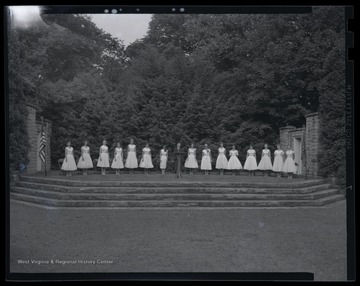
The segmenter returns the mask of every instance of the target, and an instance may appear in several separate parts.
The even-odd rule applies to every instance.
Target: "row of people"
[[[296,167],[294,161],[294,151],[289,147],[285,153],[277,144],[277,150],[274,151],[274,162],[272,165],[271,157],[271,153],[266,143],[264,146],[259,164],[257,164],[256,157],[256,153],[251,144],[247,153],[244,168],[238,158],[239,154],[234,144],[229,152],[229,161],[226,156],[226,150],[221,142],[218,152],[215,168],[220,170],[220,175],[223,175],[224,170],[232,170],[234,175],[236,170],[244,169],[249,171],[249,175],[253,175],[254,170],[263,170],[266,176],[270,170],[276,172],[279,178],[282,172],[287,173],[291,179],[293,173],[296,173]],[[124,165],[124,160],[123,151],[119,142],[116,146],[113,160],[110,166],[109,153],[105,139],[99,150],[99,156],[96,167],[100,167],[102,175],[105,175],[105,170],[110,167],[116,170],[116,174],[119,174],[120,169],[127,168],[131,170],[139,167],[144,169],[146,174],[150,168],[154,168],[151,155],[151,150],[148,143],[142,150],[142,154],[139,164],[136,155],[136,147],[132,138],[127,148],[127,157]],[[69,141],[65,150],[65,157],[61,169],[67,172],[67,176],[71,175],[70,171],[74,171],[78,169],[82,169],[85,176],[87,173],[87,169],[93,168],[93,163],[90,154],[90,149],[87,140],[81,148],[81,155],[76,165],[73,153],[73,149]],[[199,168],[198,162],[196,158],[196,149],[192,143],[187,153],[187,157],[185,161],[184,167],[190,170],[190,174],[193,175],[193,170]],[[202,151],[202,155],[200,169],[204,171],[206,176],[212,168],[212,160],[211,151],[206,143],[205,147]],[[160,151],[160,168],[163,174],[165,174],[169,152],[165,145]]]

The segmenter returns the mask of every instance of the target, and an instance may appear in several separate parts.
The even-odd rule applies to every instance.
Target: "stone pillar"
[[[289,144],[292,146],[292,139],[291,134],[290,132],[296,129],[294,126],[287,126],[279,129],[280,133],[280,145],[283,151],[287,150],[287,148]]]
[[[29,138],[29,142],[30,148],[28,152],[28,156],[29,162],[27,165],[27,171],[28,173],[32,173],[36,172],[37,166],[37,139],[38,133],[37,135],[36,114],[36,107],[31,105],[26,106],[28,110],[27,125],[27,129]]]
[[[41,131],[41,122],[36,121],[36,116],[37,108],[31,104],[27,106],[28,111],[27,124],[27,130],[28,132],[30,149],[28,150],[28,154],[29,162],[27,166],[27,173],[29,174],[37,172],[37,168],[39,159],[39,138]],[[47,143],[46,150],[47,170],[51,170],[51,150],[50,150],[52,127],[52,122],[48,120],[44,119],[44,124],[46,136]],[[41,167],[41,171],[44,171],[45,166],[43,164]]]
[[[46,134],[46,138],[47,142],[46,149],[47,170],[48,172],[51,168],[51,144],[52,126],[52,122],[49,120],[44,119],[44,123],[46,124],[46,128],[45,130]]]
[[[52,123],[50,120],[44,119],[43,118],[44,127],[46,138],[46,146],[45,150],[46,160],[46,169],[48,172],[51,168],[51,137],[52,127]],[[38,139],[41,135],[41,121],[39,121],[35,124],[37,124],[37,137]],[[45,169],[45,164],[41,163],[41,171],[43,172]],[[37,140],[38,147],[37,152],[37,156],[39,156],[38,151],[39,153],[39,143]],[[39,158],[36,159],[39,160]]]
[[[308,174],[310,176],[317,176],[318,172],[318,163],[319,141],[319,113],[312,113],[305,116],[306,118],[306,158]]]

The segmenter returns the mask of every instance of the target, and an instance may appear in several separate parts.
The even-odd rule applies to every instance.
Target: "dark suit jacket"
[[[176,174],[178,166],[180,160],[180,170],[183,171],[184,167],[183,165],[184,159],[187,153],[185,149],[181,147],[180,150],[176,147],[175,147],[173,151],[174,161],[174,171]]]

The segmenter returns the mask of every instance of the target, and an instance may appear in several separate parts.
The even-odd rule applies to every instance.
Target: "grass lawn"
[[[170,272],[293,272],[301,271],[313,272],[316,280],[346,280],[346,223],[345,200],[324,207],[312,208],[303,208],[261,209],[257,208],[217,209],[176,208],[168,209],[47,209],[12,201],[10,207],[10,238],[11,272]],[[56,260],[62,261],[81,260],[110,260],[111,264],[31,264],[19,264],[17,260]]]

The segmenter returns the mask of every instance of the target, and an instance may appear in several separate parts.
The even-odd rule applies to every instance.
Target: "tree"
[[[338,39],[344,39],[345,27],[344,23],[341,25],[334,25],[343,18],[344,10],[340,10],[338,14],[329,9],[322,9],[323,17],[331,17],[334,21],[328,22],[329,26],[319,34],[319,39],[326,39],[325,47],[327,48],[327,53],[322,68],[322,73],[323,77],[319,83],[318,88],[321,94],[319,100],[320,104],[319,111],[321,120],[320,123],[320,151],[318,160],[319,164],[320,175],[327,176],[337,176],[339,184],[345,184],[346,177],[345,150],[345,80],[344,76],[345,72],[345,58],[344,43]]]
[[[8,79],[9,77],[8,86],[8,102],[9,144],[9,163],[11,171],[19,170],[20,164],[26,164],[30,161],[27,155],[30,146],[29,144],[27,128],[27,117],[28,113],[26,107],[28,93],[33,89],[33,85],[23,76],[21,68],[22,64],[20,60],[20,46],[18,43],[18,35],[16,30],[8,30]]]

